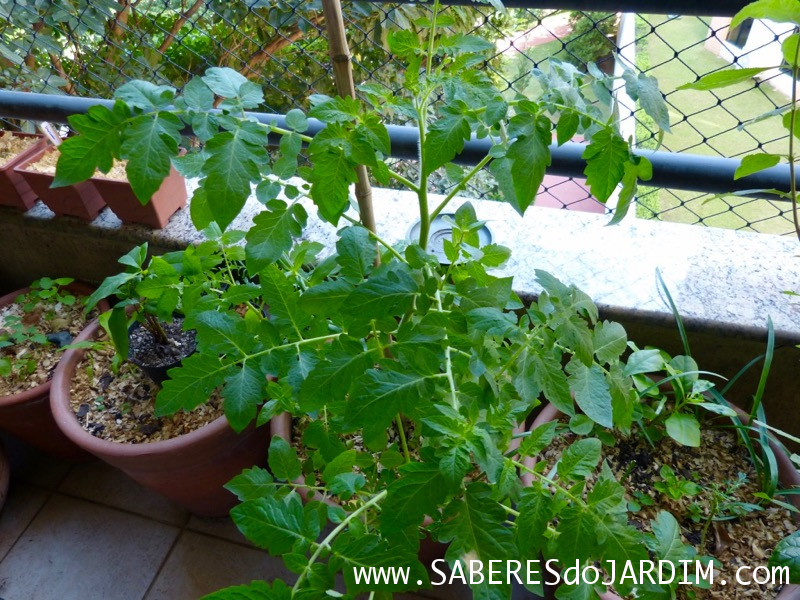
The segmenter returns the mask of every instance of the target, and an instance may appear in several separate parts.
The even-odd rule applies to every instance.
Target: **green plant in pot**
[[[560,62],[535,74],[546,83],[542,97],[505,100],[479,68],[490,45],[476,37],[440,33],[447,17],[435,2],[425,41],[401,31],[389,37],[393,52],[407,62],[403,94],[389,95],[374,87],[363,88],[371,107],[352,99],[315,97],[309,115],[327,124],[314,138],[305,135],[309,118],[299,110],[287,114],[286,128],[250,120],[244,111],[257,105],[261,96],[255,85],[228,69],[212,69],[181,92],[143,82],[126,83],[116,96],[127,110],[96,109],[90,116],[109,125],[102,134],[90,129],[75,138],[98,136],[95,144],[64,143],[59,175],[69,181],[72,158],[90,162],[125,156],[131,169],[156,185],[171,163],[200,182],[190,208],[195,227],[227,229],[241,212],[253,186],[263,206],[243,238],[244,269],[257,294],[244,312],[216,303],[183,309],[197,332],[198,351],[170,372],[157,398],[165,410],[190,410],[220,387],[233,428],[270,422],[275,433],[269,451],[269,469],[250,468],[228,485],[243,501],[231,514],[252,541],[280,556],[297,576],[294,582],[258,583],[219,595],[256,594],[279,597],[336,595],[336,574],[342,574],[348,592],[415,589],[430,578],[419,557],[423,539],[447,544],[446,557],[455,571],[469,569],[469,558],[486,561],[474,589],[478,596],[509,596],[511,584],[491,585],[488,560],[529,558],[530,532],[538,504],[553,500],[552,484],[524,488],[519,477],[523,456],[538,452],[533,440],[518,448],[524,422],[543,396],[569,412],[582,411],[583,426],[608,428],[630,419],[639,398],[621,356],[626,349],[624,329],[601,318],[585,293],[541,271],[537,276],[543,290],[537,303],[527,309],[512,292],[512,279],[493,276],[489,270],[504,263],[510,253],[500,245],[477,246],[477,232],[482,224],[471,204],[461,204],[453,214],[453,239],[444,245],[449,264],[445,267],[427,250],[429,225],[484,166],[496,177],[507,201],[522,213],[532,204],[549,161],[553,130],[560,144],[579,134],[588,141],[586,178],[595,196],[605,201],[620,183],[619,218],[634,195],[638,178],[649,176],[649,162],[634,155],[615,128],[609,78],[596,79]],[[420,237],[415,243],[394,248],[346,214],[358,165],[367,165],[379,181],[395,181],[415,193],[420,210]],[[595,494],[611,494],[609,502],[583,503],[560,511],[561,540],[583,541],[585,518],[606,526],[608,547],[641,556],[618,508],[619,484],[609,478]],[[386,165],[390,139],[379,111],[404,114],[418,124],[421,163],[414,182]],[[491,150],[442,198],[428,197],[428,176],[451,163],[473,135],[491,140]],[[309,196],[321,218],[340,226],[334,254],[314,264],[319,248],[302,241]],[[375,585],[356,581],[353,566],[408,566],[411,574],[406,584]],[[176,137],[184,124],[193,128],[202,144],[179,159],[145,131]],[[588,561],[620,556],[595,543]],[[310,167],[296,168],[301,143],[307,143]],[[281,136],[275,157],[264,151],[270,134]],[[628,84],[653,88],[652,78],[628,77]],[[607,105],[591,103],[582,93],[589,86]],[[135,144],[145,144],[154,152],[126,153]],[[137,161],[152,161],[152,168],[135,169]],[[664,105],[648,106],[660,119]],[[447,103],[433,102],[442,93]]]
[[[28,287],[0,297],[0,428],[42,450],[68,458],[78,458],[85,455],[61,435],[50,414],[48,400],[52,374],[63,354],[63,349],[82,334],[87,325],[87,316],[83,314],[78,298],[92,293],[93,288],[68,278],[54,278],[44,277],[34,282]],[[108,308],[103,301],[101,309]]]

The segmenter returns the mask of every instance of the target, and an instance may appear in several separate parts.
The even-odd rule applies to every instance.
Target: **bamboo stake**
[[[352,64],[345,29],[340,0],[322,0],[323,11],[329,38],[329,46],[337,92],[341,97],[355,97],[355,86],[353,78]],[[358,177],[355,187],[362,223],[369,230],[376,234],[371,187],[366,166],[358,165],[356,172]]]

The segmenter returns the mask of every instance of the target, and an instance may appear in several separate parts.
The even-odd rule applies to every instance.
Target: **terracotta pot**
[[[779,480],[784,488],[800,487],[800,474],[780,446],[770,437],[770,446],[776,458],[778,464]],[[534,429],[540,425],[561,418],[562,413],[551,404],[547,404],[535,419],[529,429]],[[786,585],[776,597],[776,600],[800,600],[800,585]],[[749,422],[749,416],[739,408],[734,406],[742,423],[746,426]],[[601,595],[601,600],[622,600],[618,595],[609,592]],[[545,599],[550,599],[554,598],[555,589],[551,586],[545,586]],[[796,508],[800,509],[800,497],[796,495],[789,495],[789,500]],[[520,476],[525,486],[532,484],[532,476],[528,473],[524,473]],[[537,463],[533,457],[525,457],[522,463],[531,468]],[[751,432],[752,437],[757,437],[756,432]]]
[[[43,148],[20,163],[14,171],[22,176],[27,183],[45,204],[58,216],[74,216],[87,221],[94,220],[105,206],[105,202],[99,192],[89,180],[69,186],[54,188],[50,187],[54,179],[53,175],[25,169],[28,165],[36,163],[45,153],[55,151],[51,145]]]
[[[192,432],[167,440],[136,444],[112,442],[95,437],[81,427],[70,403],[70,385],[72,377],[84,354],[84,350],[68,350],[60,362],[53,379],[50,398],[51,409],[57,425],[69,439],[88,452],[121,470],[140,484],[160,494],[197,515],[213,517],[225,516],[236,503],[236,497],[222,487],[245,468],[265,464],[269,439],[264,430],[258,430],[253,426],[238,435],[232,430],[224,416]],[[95,320],[82,334],[83,340],[92,338],[101,331],[99,323]]]
[[[22,175],[13,169],[45,148],[46,142],[41,135],[22,133],[14,133],[14,137],[33,138],[40,140],[16,156],[10,159],[0,166],[0,205],[11,206],[23,211],[29,210],[35,202],[37,197]]]
[[[435,541],[427,535],[421,539],[418,555],[420,562],[428,568],[434,560],[444,558],[447,547],[447,545]],[[292,427],[292,417],[287,413],[282,413],[273,417],[270,423],[271,436],[279,436],[290,444],[292,443],[291,433]],[[335,501],[330,498],[324,496],[317,491],[314,491],[307,494],[301,494],[301,498],[305,501],[311,499],[323,502],[330,505],[336,505]],[[305,487],[305,482],[302,476],[294,481],[294,482],[300,490]],[[423,522],[423,527],[432,523],[432,521],[428,516]]]
[[[3,448],[2,444],[0,444],[0,511],[2,508],[6,498],[10,480],[10,465]]]
[[[16,394],[0,397],[0,428],[30,445],[53,455],[68,459],[85,459],[89,456],[65,436],[56,425],[50,410],[49,398],[52,380]],[[65,287],[75,295],[88,296],[93,292],[94,288],[78,282],[74,282]],[[30,288],[24,288],[0,297],[0,308],[9,305],[21,294],[27,293]],[[104,311],[109,309],[108,303],[104,300],[98,304],[98,310]],[[85,331],[75,338],[80,339]]]
[[[174,213],[186,205],[187,195],[185,180],[172,166],[169,174],[147,204],[142,205],[135,195],[128,181],[111,179],[103,176],[96,176],[90,179],[108,205],[117,217],[125,223],[135,223],[142,224],[159,229],[164,227]]]

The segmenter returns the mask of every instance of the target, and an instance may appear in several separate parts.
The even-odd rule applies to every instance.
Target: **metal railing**
[[[611,71],[616,60],[625,60],[659,79],[669,105],[672,130],[657,151],[656,127],[636,104],[624,115],[638,147],[654,162],[653,187],[638,197],[637,216],[784,234],[792,230],[789,202],[752,197],[715,195],[738,190],[788,187],[788,172],[780,166],[749,179],[732,180],[738,157],[757,150],[774,151],[786,145],[779,117],[742,129],[747,120],[787,104],[786,75],[776,72],[772,77],[719,92],[678,92],[677,87],[734,61],[745,65],[766,56],[785,30],[771,31],[761,22],[742,39],[742,31],[729,43],[725,20],[746,2],[633,1],[629,0],[549,0],[549,9],[532,0],[507,0],[505,14],[486,3],[453,0],[444,11],[454,29],[464,32],[476,31],[496,42],[497,52],[484,65],[499,87],[509,94],[524,93],[533,85],[530,71],[553,55],[584,68],[587,60]],[[47,3],[0,0],[0,89],[56,94],[66,101],[80,102],[80,97],[109,98],[116,87],[134,77],[178,87],[210,66],[227,65],[265,87],[264,113],[281,114],[296,106],[306,107],[309,94],[333,92],[321,6],[316,1],[130,0],[57,0]],[[386,1],[344,3],[357,83],[378,83],[394,90],[398,85],[398,64],[386,48],[386,34],[394,28],[416,29],[415,21],[428,15],[429,5]],[[20,119],[59,119],[58,98],[26,104],[4,94],[0,100],[0,111],[9,127],[30,126]],[[393,154],[401,161],[398,168],[414,169],[413,135],[399,118],[393,129]],[[581,178],[580,145],[570,145],[555,151],[552,175]],[[566,194],[563,179],[550,180],[540,195],[566,207],[589,196],[583,187]],[[466,194],[492,198],[498,194],[489,177],[478,178]],[[461,155],[462,162],[473,162],[478,140]],[[724,18],[695,16],[701,10]],[[620,13],[635,10],[643,14],[620,17]],[[437,184],[444,191],[449,184],[443,177]]]

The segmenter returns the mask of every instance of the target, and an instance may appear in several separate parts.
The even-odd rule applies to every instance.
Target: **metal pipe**
[[[779,165],[735,181],[734,174],[740,163],[739,159],[643,150],[638,152],[653,163],[653,177],[646,185],[714,194],[761,189],[775,189],[788,192],[790,178],[788,164]],[[114,101],[100,99],[0,90],[0,116],[17,119],[66,123],[68,115],[85,112],[93,105],[103,104],[110,107]],[[547,173],[560,176],[581,178],[586,164],[582,157],[587,145],[569,142],[561,146],[551,146],[552,164]],[[418,131],[416,127],[387,125],[391,141],[391,157],[413,160],[418,158]],[[488,152],[492,142],[486,138],[469,140],[454,162],[464,165],[476,165]],[[247,114],[263,123],[285,128],[285,115],[253,112]],[[308,135],[314,136],[326,125],[315,119],[309,119]],[[775,195],[752,193],[750,197],[776,199]],[[270,140],[277,143],[279,136],[275,135]]]
[[[671,14],[701,16],[732,16],[747,4],[750,0],[711,0],[701,3],[694,0],[550,0],[544,2],[539,0],[501,0],[505,8],[537,8],[560,9],[580,11],[621,12],[629,12],[645,14]],[[474,0],[441,0],[442,4],[449,5],[487,7],[487,3]],[[370,3],[381,4],[385,3],[398,4],[431,4],[431,1],[399,0],[364,0]]]

